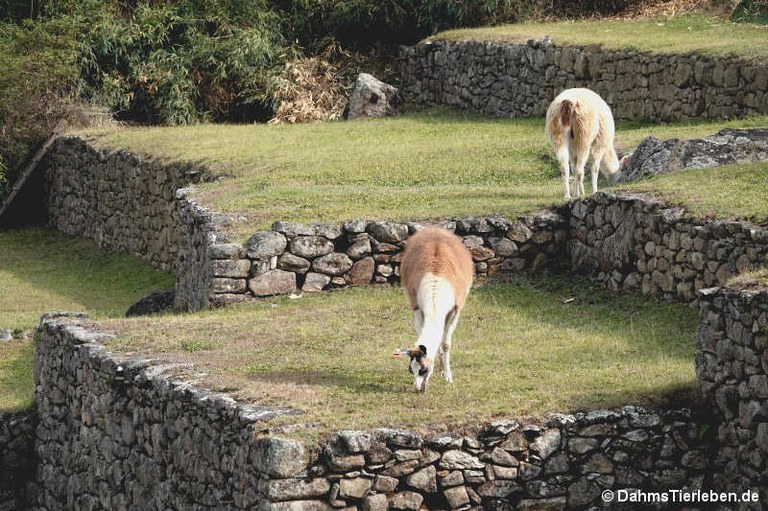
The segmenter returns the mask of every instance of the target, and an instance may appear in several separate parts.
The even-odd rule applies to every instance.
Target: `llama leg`
[[[423,327],[424,321],[424,315],[420,309],[416,309],[413,311],[414,315],[414,326],[417,336],[421,333]]]
[[[575,177],[577,188],[576,197],[580,197],[585,195],[583,183],[585,169],[587,157],[587,151],[583,152],[579,152],[577,155],[575,170]]]
[[[569,201],[571,197],[569,181],[570,175],[570,157],[567,145],[564,145],[557,150],[556,155],[558,161],[560,165],[562,184],[563,182],[564,198]]]
[[[449,382],[453,383],[452,373],[450,365],[450,352],[452,340],[452,336],[458,323],[459,313],[455,307],[446,317],[446,321],[443,341],[441,345],[440,355],[441,367],[441,375]]]
[[[600,169],[601,163],[604,155],[604,151],[593,152],[593,161],[591,170],[592,186],[592,194],[596,193],[598,190],[598,180]]]

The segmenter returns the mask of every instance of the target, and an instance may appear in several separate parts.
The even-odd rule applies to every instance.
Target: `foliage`
[[[139,2],[132,6],[108,4],[100,9],[82,46],[85,93],[88,98],[108,105],[119,117],[155,123],[186,124],[202,120],[252,120],[267,117],[271,106],[270,93],[273,79],[287,52],[280,30],[279,20],[263,0],[230,0],[222,3],[196,0],[180,0],[173,2]]]
[[[731,15],[730,19],[735,22],[746,23],[754,23],[764,25],[768,25],[768,0],[743,0],[737,7]]]
[[[533,9],[531,3],[518,0],[485,0],[474,2],[449,0],[277,0],[276,4],[286,21],[289,33],[303,45],[311,47],[314,43],[330,38],[341,41],[345,46],[353,48],[364,48],[380,44],[408,44],[439,30],[455,27],[476,25],[485,22],[515,21],[530,14]]]
[[[31,149],[45,138],[60,118],[66,117],[71,108],[71,101],[78,77],[76,42],[79,24],[71,20],[55,19],[42,22],[28,20],[21,24],[0,24],[0,118],[0,199],[4,196],[7,186],[15,179],[18,168],[29,155]]]

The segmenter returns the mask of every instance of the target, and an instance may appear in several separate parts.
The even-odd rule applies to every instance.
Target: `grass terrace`
[[[490,119],[466,112],[444,109],[415,111],[399,117],[361,122],[339,122],[302,125],[200,125],[187,127],[131,128],[89,133],[99,144],[171,160],[201,163],[215,173],[229,175],[227,179],[198,186],[198,198],[213,209],[245,216],[249,220],[234,226],[234,238],[242,241],[255,231],[267,228],[276,220],[301,221],[341,221],[354,218],[385,219],[399,221],[464,216],[498,215],[512,217],[563,201],[558,167],[544,134],[544,119]],[[657,138],[694,138],[712,134],[725,127],[768,127],[768,116],[729,121],[688,122],[670,125],[633,121],[617,123],[617,147],[625,152],[653,133]],[[736,201],[718,201],[717,213],[725,216],[739,215],[746,198],[762,206],[762,191],[754,188],[738,192],[749,196]],[[708,208],[709,195],[723,193],[708,186],[697,188],[703,210]]]
[[[257,403],[297,407],[305,414],[277,420],[272,430],[315,441],[330,431],[384,426],[409,428],[425,432],[458,431],[497,417],[535,416],[549,412],[622,405],[626,403],[659,404],[668,399],[692,399],[695,377],[693,362],[697,313],[686,307],[633,296],[611,294],[588,281],[549,277],[519,277],[509,283],[490,283],[473,289],[456,332],[452,353],[454,384],[447,384],[435,373],[426,395],[415,394],[405,360],[391,357],[393,349],[413,344],[412,314],[400,289],[362,288],[308,295],[296,300],[287,297],[185,316],[110,320],[102,325],[117,331],[120,337],[110,342],[110,348],[140,356],[162,353],[162,360],[193,363],[204,384]]]
[[[39,229],[20,230],[0,230],[0,327],[23,331],[31,330],[36,326],[42,312],[59,311],[85,312],[97,319],[122,316],[130,305],[143,296],[153,291],[174,286],[170,273],[153,270],[136,258],[105,252],[96,248],[92,242],[66,236],[58,232]],[[0,412],[20,410],[32,404],[34,344],[25,339],[0,343]]]
[[[737,56],[748,60],[765,61],[768,57],[768,26],[729,22],[718,18],[710,18],[700,14],[640,19],[618,19],[567,21],[540,23],[525,23],[467,29],[450,30],[440,33],[428,39],[453,41],[478,40],[491,42],[524,44],[531,39],[540,39],[549,34],[555,46],[581,45],[598,45],[610,50],[630,50],[666,54],[685,54],[694,53],[712,56]]]
[[[307,296],[295,301],[285,297],[220,310],[156,318],[118,319],[130,303],[149,291],[171,286],[171,278],[128,258],[100,253],[90,244],[45,231],[0,232],[0,325],[30,329],[41,311],[66,309],[89,312],[119,332],[112,348],[196,363],[196,371],[206,372],[206,384],[261,403],[291,405],[307,412],[295,434],[312,439],[331,429],[395,425],[435,431],[503,416],[517,416],[655,400],[692,389],[695,312],[683,307],[635,297],[611,295],[586,282],[568,284],[555,277],[520,279],[508,284],[494,283],[475,289],[457,333],[454,360],[456,383],[453,387],[435,379],[428,398],[416,402],[404,361],[391,358],[392,349],[409,345],[413,339],[410,312],[399,289],[357,289]],[[542,119],[487,119],[464,112],[432,108],[400,117],[366,122],[301,125],[201,125],[182,128],[127,128],[92,134],[99,144],[171,160],[198,162],[229,178],[199,186],[199,198],[212,209],[248,215],[249,222],[236,225],[239,240],[279,219],[303,222],[361,218],[403,220],[495,214],[511,217],[562,201],[559,171],[544,136]],[[768,165],[761,163],[664,175],[624,187],[629,189],[652,190],[703,215],[766,219],[765,191],[768,186]],[[711,134],[723,128],[768,126],[768,117],[724,122],[693,122],[671,125],[625,122],[618,124],[618,147],[627,151],[650,133],[659,138],[691,138]],[[18,408],[30,403],[32,355],[29,343],[12,343],[0,354],[0,410]],[[290,419],[275,426],[290,431]]]

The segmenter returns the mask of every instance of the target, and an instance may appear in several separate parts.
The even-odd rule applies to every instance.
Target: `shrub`
[[[154,123],[185,124],[202,120],[250,120],[267,117],[270,111],[272,81],[288,52],[281,35],[279,20],[263,0],[232,0],[221,2],[181,0],[174,2],[138,2],[133,8],[115,4],[101,7],[82,46],[84,54],[83,69],[84,94],[90,99],[109,106],[118,117]]]
[[[76,34],[80,31],[77,22],[58,18],[42,22],[25,21],[21,24],[0,24],[0,143],[0,200],[5,194],[9,185],[15,180],[19,167],[29,155],[30,151],[48,135],[55,124],[71,110],[78,75]]]

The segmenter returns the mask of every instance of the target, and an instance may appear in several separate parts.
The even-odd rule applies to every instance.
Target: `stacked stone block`
[[[395,429],[341,432],[314,449],[295,441],[264,435],[271,417],[296,413],[291,409],[239,404],[225,395],[196,388],[177,373],[186,368],[112,354],[101,343],[110,336],[85,319],[50,316],[38,327],[37,400],[38,411],[36,491],[30,493],[31,509],[177,509],[344,510],[493,509],[588,509],[601,505],[604,490],[656,490],[701,488],[708,465],[707,438],[700,435],[701,419],[684,408],[659,413],[636,407],[552,416],[542,423],[507,420],[487,424],[476,434],[450,435],[428,438],[413,432]]]
[[[761,492],[759,502],[744,506],[743,509],[762,509],[768,501],[768,294],[766,286],[753,289],[710,288],[700,292],[700,319],[696,360],[697,373],[701,390],[717,411],[720,420],[717,430],[717,451],[713,463],[713,487],[719,491],[742,491],[749,489]]]
[[[611,105],[615,117],[623,119],[644,118],[667,121],[696,118],[729,118],[768,113],[768,66],[736,58],[716,58],[700,55],[653,55],[629,51],[609,51],[597,47],[557,46],[535,42],[525,45],[505,45],[475,41],[456,42],[436,41],[401,48],[400,59],[401,92],[407,101],[425,105],[452,105],[496,117],[543,116],[549,104],[560,91],[573,87],[588,87],[599,93]]]
[[[356,220],[337,224],[323,223],[304,225],[288,222],[275,222],[271,230],[254,233],[243,246],[227,242],[211,244],[208,248],[209,267],[205,270],[212,276],[211,303],[218,304],[236,302],[250,298],[298,292],[310,292],[352,286],[396,284],[399,280],[399,264],[407,239],[422,225],[413,223]],[[468,218],[445,221],[438,224],[458,234],[473,256],[477,276],[484,276],[497,271],[516,271],[553,266],[563,259],[563,243],[565,239],[565,220],[555,212],[542,212],[537,215],[512,221],[498,217]]]
[[[91,239],[104,249],[131,254],[149,261],[153,266],[164,269],[175,269],[178,256],[179,230],[180,221],[175,198],[177,189],[203,178],[202,170],[190,166],[170,165],[144,159],[128,152],[98,149],[78,137],[60,137],[48,152],[43,165],[45,178],[46,206],[51,226],[64,233]]]
[[[568,238],[566,244],[571,267],[604,283],[610,288],[662,297],[669,300],[693,304],[697,299],[696,292],[704,288],[724,285],[733,276],[768,265],[768,230],[745,221],[704,221],[649,195],[601,192],[585,200],[570,203]]]

